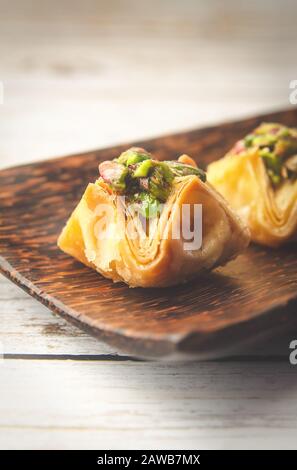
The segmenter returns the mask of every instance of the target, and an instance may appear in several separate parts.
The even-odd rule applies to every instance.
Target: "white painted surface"
[[[6,360],[0,367],[1,377],[6,387],[1,387],[0,416],[0,447],[45,448],[91,448],[95,449],[156,448],[196,448],[252,448],[271,447],[273,441],[275,448],[287,448],[296,445],[297,419],[296,394],[296,371],[286,363],[219,363],[169,364],[68,361],[22,361]]]
[[[297,78],[296,57],[296,1],[212,1],[203,2],[170,0],[141,2],[135,0],[119,1],[13,1],[0,0],[0,79],[4,86],[4,104],[0,106],[0,168],[8,166],[179,130],[289,105],[289,82]],[[287,363],[289,336],[239,353],[245,355],[245,360],[223,362],[176,364],[115,361],[110,355],[118,352],[86,335],[57,317],[0,276],[0,340],[9,358],[0,362],[0,448],[140,448],[277,448],[296,447],[296,430],[297,426],[295,369]],[[246,354],[267,357],[249,362]],[[97,357],[97,361],[81,360],[84,355]],[[280,358],[276,362],[268,359],[275,355]]]
[[[88,335],[51,312],[51,311],[0,275],[0,313],[1,317],[0,336],[3,353],[8,354],[33,354],[42,355],[46,354],[53,355],[96,355],[115,354],[117,351],[93,338]]]

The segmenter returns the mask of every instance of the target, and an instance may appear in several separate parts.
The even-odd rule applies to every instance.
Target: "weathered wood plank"
[[[104,2],[88,1],[72,4],[66,1],[30,2],[31,9],[21,0],[0,4],[0,29],[1,79],[5,87],[4,105],[0,107],[0,168],[61,154],[67,154],[187,128],[288,104],[288,83],[297,76],[292,59],[296,54],[296,1],[235,2],[149,1]],[[60,362],[5,361],[6,373],[0,363],[0,396],[5,398],[1,411],[0,446],[10,448],[21,445],[25,448],[89,448],[126,446],[151,448],[256,447],[296,447],[295,396],[295,368],[288,371],[286,365],[226,364],[210,365],[202,364],[181,374],[179,368],[165,367],[172,376],[164,388],[166,370],[154,365],[153,370],[108,364],[106,371],[91,363],[92,372],[86,362],[73,365],[68,361],[62,369]],[[12,327],[5,341],[8,351],[18,353],[91,353],[100,344],[52,315],[47,310],[5,280],[2,300],[11,300],[16,310],[23,307],[26,311],[5,316],[0,300],[0,329]],[[45,341],[42,329],[52,322],[64,331],[59,334],[52,332]],[[116,386],[112,405],[107,401],[112,387]],[[97,420],[100,412],[105,419],[103,425]],[[119,383],[126,373],[128,383]],[[94,412],[97,419],[91,419],[91,430],[88,421]],[[62,390],[62,399],[57,398],[58,390]],[[24,383],[24,402],[20,395]],[[73,410],[67,405],[70,396]],[[280,352],[286,351],[286,341]],[[192,418],[187,411],[192,406]],[[113,424],[107,429],[110,418]],[[109,411],[104,413],[105,403]]]
[[[290,11],[290,15],[280,15],[279,3],[266,0],[259,4],[230,1],[222,7],[219,1],[208,2],[207,6],[197,2],[152,1],[145,6],[134,0],[119,4],[88,1],[88,8],[79,4],[69,10],[69,3],[55,1],[41,5],[35,0],[29,12],[20,0],[12,5],[0,5],[0,25],[1,79],[5,83],[4,103],[0,108],[0,167],[52,155],[98,147],[126,140],[172,131],[232,117],[245,113],[260,111],[265,107],[288,105],[289,81],[295,77],[291,59],[294,55],[297,36],[294,13],[297,4],[287,0],[281,11]],[[50,317],[45,309],[22,294],[19,305],[12,296],[12,308],[21,309],[25,306],[34,314],[38,310],[36,322],[15,313],[14,320],[22,319],[14,333],[9,312],[9,322],[1,315],[5,325],[7,350],[12,353],[48,353],[50,345],[59,352],[91,354],[98,344],[61,320]],[[141,102],[141,119],[135,120],[135,112]],[[287,354],[287,339],[280,348],[282,354]],[[41,333],[44,326],[51,340],[46,340]],[[77,347],[84,337],[90,346]],[[52,322],[59,327],[60,333],[53,332]],[[71,334],[78,335],[73,343],[69,344]],[[263,14],[269,4],[269,16]],[[61,328],[66,328],[67,334],[61,334]],[[274,53],[281,47],[282,54]],[[277,353],[274,344],[271,353]]]
[[[1,381],[0,418],[0,447],[43,448],[152,448],[239,448],[284,448],[296,446],[297,418],[296,400],[297,396],[296,370],[286,362],[270,363],[186,363],[176,364],[126,363],[39,361],[20,361],[4,360],[0,366]]]
[[[117,350],[91,337],[74,326],[57,316],[52,314],[48,309],[31,298],[19,288],[14,285],[0,274],[0,340],[2,344],[2,349],[5,354],[37,354],[82,355],[95,355],[118,354]]]
[[[153,357],[196,353],[201,358],[210,358],[232,353],[234,348],[258,336],[281,331],[285,328],[296,328],[296,284],[297,280],[296,247],[292,245],[276,250],[271,250],[251,244],[244,253],[226,265],[207,276],[197,278],[190,283],[167,289],[130,289],[122,283],[114,284],[57,249],[57,239],[62,228],[81,195],[88,181],[93,181],[99,162],[117,156],[125,147],[115,147],[98,151],[5,170],[0,172],[0,179],[3,190],[0,194],[2,221],[0,228],[1,271],[32,295],[63,317],[97,337],[132,355],[143,357]],[[291,126],[297,126],[297,109],[277,113],[262,115],[245,120],[173,135],[132,144],[146,148],[158,157],[165,160],[182,153],[185,149],[205,166],[229,149],[238,139],[249,132],[263,121],[276,121]]]
[[[96,339],[67,322],[33,299],[0,274],[0,318],[1,322],[0,339],[4,354],[33,355],[59,355],[63,356],[72,355],[78,356],[83,355],[95,356],[108,355],[123,355],[123,352]],[[251,346],[245,346],[237,349],[232,353],[246,360],[250,357],[263,357],[269,359],[277,356],[282,357],[289,357],[289,345],[292,340],[297,338],[297,331],[293,330],[264,341],[257,341]]]

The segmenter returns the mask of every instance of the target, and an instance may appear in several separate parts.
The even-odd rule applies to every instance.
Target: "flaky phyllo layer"
[[[278,124],[261,124],[254,132],[238,142],[230,152],[222,159],[209,165],[207,175],[210,182],[227,200],[250,228],[252,240],[261,244],[276,247],[286,242],[297,240],[297,131]]]
[[[249,241],[249,231],[223,199],[205,180],[204,174],[189,157],[183,156],[177,161],[161,163],[154,159],[142,149],[131,149],[113,161],[100,164],[100,177],[96,182],[89,184],[81,200],[68,221],[58,240],[59,248],[114,281],[123,281],[133,287],[161,287],[186,282],[200,272],[225,263],[234,257],[246,247]],[[200,210],[196,213],[196,207],[202,209],[202,219]]]

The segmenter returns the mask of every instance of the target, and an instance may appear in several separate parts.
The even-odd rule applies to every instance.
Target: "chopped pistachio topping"
[[[151,194],[147,192],[141,192],[135,194],[132,199],[132,203],[137,206],[139,212],[143,217],[147,219],[155,217],[160,214],[161,210],[161,204],[158,199],[157,199]]]
[[[274,123],[263,123],[241,141],[237,142],[232,153],[241,153],[247,150],[258,150],[265,164],[269,178],[273,185],[276,186],[287,179],[293,179],[297,177],[297,168],[291,163],[297,154],[297,129],[287,127],[283,125]]]
[[[136,178],[143,178],[147,177],[150,169],[152,168],[153,164],[152,160],[144,160],[137,166],[133,173],[133,177]]]
[[[147,152],[143,149],[134,147],[124,152],[117,158],[111,161],[102,162],[99,166],[99,172],[101,177],[110,187],[115,193],[127,196],[132,203],[136,202],[140,209],[140,213],[147,218],[156,216],[160,211],[160,204],[166,202],[172,189],[173,180],[177,177],[182,177],[190,175],[197,175],[202,181],[206,181],[206,175],[202,170],[176,161],[167,161],[163,162],[153,159],[152,155]]]
[[[113,190],[121,192],[125,191],[126,187],[126,179],[128,175],[128,168],[127,168],[120,164],[115,161],[104,161],[99,166],[99,170],[100,174],[104,181],[110,185]]]
[[[151,195],[157,199],[162,202],[166,202],[167,199],[171,191],[172,184],[174,176],[167,164],[163,162],[157,162],[152,172],[151,176],[149,180],[149,191]]]
[[[182,176],[193,175],[197,175],[201,180],[205,182],[206,180],[206,173],[202,170],[200,168],[192,167],[191,165],[185,164],[175,161],[166,161],[165,163],[167,164],[175,176],[181,177]]]
[[[121,154],[115,161],[126,166],[127,166],[139,163],[145,160],[150,159],[152,158],[150,154],[143,149],[135,147],[132,147],[126,151]]]

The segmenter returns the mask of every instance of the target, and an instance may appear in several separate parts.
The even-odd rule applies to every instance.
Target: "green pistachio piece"
[[[126,164],[127,166],[139,163],[145,161],[147,161],[150,157],[146,155],[142,154],[138,154],[135,152],[134,154],[133,152],[131,156],[127,158],[127,162]]]
[[[162,202],[166,202],[167,199],[170,193],[170,187],[166,186],[163,187],[161,186],[152,179],[151,179],[149,183],[149,190],[151,195],[155,198]]]
[[[252,144],[254,146],[261,147],[265,146],[269,146],[274,145],[277,141],[277,136],[272,134],[268,134],[264,135],[259,135],[254,137]]]
[[[271,152],[267,149],[266,148],[259,151],[260,155],[264,161],[268,173],[271,179],[274,184],[278,184],[280,182],[281,178],[282,163],[280,158],[275,154]]]
[[[167,164],[163,162],[159,162],[155,167],[149,180],[149,191],[153,197],[157,198],[159,201],[164,202],[166,201],[170,193],[171,189],[171,184],[174,178],[174,176]]]
[[[278,185],[281,181],[281,175],[277,174],[276,174],[272,171],[268,169],[268,171],[267,172],[271,180],[274,185]]]
[[[164,178],[167,183],[171,183],[173,181],[174,177],[174,175],[170,167],[167,162],[160,162],[158,165],[162,172]]]
[[[151,158],[151,155],[143,149],[134,147],[131,148],[121,154],[116,160],[117,162],[127,166],[139,163],[143,161]]]
[[[297,139],[291,138],[281,138],[276,142],[275,147],[275,154],[281,157],[287,157],[296,153],[297,151]]]
[[[252,146],[253,145],[253,141],[255,137],[253,134],[251,134],[247,135],[244,139],[244,143],[246,148],[248,148]]]
[[[110,185],[112,189],[116,191],[123,192],[126,188],[126,179],[128,175],[128,169],[124,166],[114,161],[104,161],[99,166],[99,172],[104,181]]]
[[[141,215],[147,219],[156,217],[161,211],[161,206],[159,201],[149,193],[144,192],[135,195],[135,200],[138,207],[138,210]]]
[[[153,166],[153,161],[151,160],[144,160],[138,165],[133,174],[133,177],[136,178],[143,178],[147,177],[150,170]]]
[[[204,183],[206,180],[206,173],[202,170],[199,168],[194,167],[190,165],[185,164],[175,161],[167,161],[163,163],[167,164],[174,175],[179,177],[183,176],[194,175],[198,176]]]

